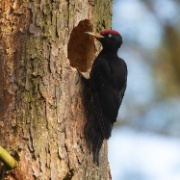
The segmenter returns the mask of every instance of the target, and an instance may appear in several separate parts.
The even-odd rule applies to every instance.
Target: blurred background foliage
[[[109,142],[109,157],[112,175],[113,180],[180,180],[180,87],[180,0],[113,0],[113,28],[121,33],[124,42],[119,51],[119,56],[126,61],[128,68],[128,79],[127,88],[123,102],[119,112],[119,117]]]
[[[119,123],[122,124],[143,130],[148,130],[160,133],[178,136],[180,136],[180,0],[174,0],[114,0],[113,19],[113,28],[119,31],[123,37],[124,43],[119,52],[119,56],[123,58],[127,62],[129,73],[127,90],[123,104],[119,114],[120,119]]]

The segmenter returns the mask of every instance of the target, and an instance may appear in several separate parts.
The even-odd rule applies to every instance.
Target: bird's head
[[[104,30],[99,33],[93,32],[86,32],[84,33],[90,35],[94,37],[101,42],[102,45],[104,49],[111,49],[118,50],[116,49],[120,48],[121,45],[123,41],[122,40],[122,36],[117,31],[113,30]]]

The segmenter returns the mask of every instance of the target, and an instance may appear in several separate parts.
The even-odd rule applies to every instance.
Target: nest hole
[[[92,67],[91,66],[94,59],[95,52],[95,48],[94,39],[86,34],[84,34],[84,32],[91,31],[93,30],[93,26],[91,25],[90,21],[86,19],[87,20],[80,21],[78,25],[75,27],[73,29],[71,33],[69,42],[68,43],[68,58],[70,61],[71,66],[76,68],[80,70],[81,72],[85,72]]]

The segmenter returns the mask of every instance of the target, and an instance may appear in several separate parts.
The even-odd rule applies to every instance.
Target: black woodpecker
[[[88,85],[91,91],[92,97],[92,102],[93,112],[87,123],[85,130],[85,137],[90,149],[93,153],[93,158],[95,164],[96,162],[99,166],[99,153],[104,139],[108,139],[110,138],[113,125],[116,120],[118,113],[119,108],[121,104],[126,88],[127,80],[127,68],[126,64],[124,60],[118,57],[117,53],[123,41],[121,35],[117,31],[111,30],[103,30],[100,34],[93,32],[85,32],[85,34],[95,37],[102,44],[103,48],[93,63],[92,68],[90,74],[90,79],[88,79]]]

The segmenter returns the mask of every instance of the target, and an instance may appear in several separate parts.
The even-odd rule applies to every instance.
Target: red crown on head
[[[114,30],[105,30],[101,31],[101,33],[102,35],[111,34],[119,35],[120,37],[120,33]]]

